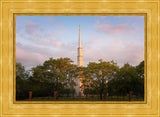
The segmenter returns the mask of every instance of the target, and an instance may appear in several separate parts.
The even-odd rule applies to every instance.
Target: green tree
[[[16,79],[18,77],[22,79],[27,79],[29,76],[29,72],[25,70],[24,66],[20,63],[16,63]]]
[[[144,75],[145,77],[144,70],[145,66],[144,65],[144,61],[143,61],[139,63],[140,64],[136,66],[136,70],[138,74],[141,78],[140,80],[139,78],[139,82],[140,86],[139,84],[139,90],[137,92],[138,94],[137,95],[144,97]]]
[[[85,92],[89,92],[94,90],[94,92],[99,94],[100,96],[101,101],[102,99],[102,95],[107,93],[108,86],[106,85],[108,85],[108,81],[113,78],[114,75],[119,68],[115,62],[114,61],[108,62],[101,60],[99,60],[99,63],[94,62],[90,62],[86,68],[83,68],[83,74],[85,77],[86,78],[82,79],[84,89],[89,88],[90,90],[87,89]]]
[[[24,67],[21,63],[16,63],[16,99],[23,99],[28,97],[28,93],[29,85],[28,80],[29,76],[29,72],[26,71]]]
[[[134,95],[139,95],[143,96],[144,87],[144,83],[142,79],[139,75],[139,74],[136,69],[137,67],[136,68],[132,66],[127,63],[127,65],[126,63],[123,67],[122,66],[116,74],[114,79],[111,80],[108,85],[109,85],[109,94],[112,95],[122,95],[124,96],[128,94],[130,92],[128,91],[132,91]]]
[[[50,58],[50,59],[45,61],[43,64],[44,65],[40,65],[34,68],[32,68],[33,74],[32,80],[35,81],[37,81],[44,84],[47,84],[48,87],[50,92],[48,93],[53,93],[53,91],[59,91],[63,89],[64,88],[72,88],[76,85],[75,83],[75,79],[78,75],[78,69],[76,65],[72,64],[74,62],[69,58],[60,58],[56,59]]]
[[[144,78],[144,61],[143,61],[139,63],[140,64],[136,66],[136,70],[138,74],[141,78]]]

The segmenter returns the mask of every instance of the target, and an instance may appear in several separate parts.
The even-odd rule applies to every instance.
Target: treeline
[[[83,75],[85,76],[81,81],[83,82],[84,94],[87,95],[99,95],[101,100],[105,95],[108,96],[126,96],[130,93],[128,92],[132,92],[132,96],[133,95],[143,98],[144,96],[144,61],[140,62],[138,66],[134,67],[127,63],[122,67],[120,68],[114,61],[108,62],[100,60],[99,59],[99,63],[94,63],[96,62],[89,63],[87,67],[85,68],[83,68]]]
[[[144,61],[141,62],[138,66],[134,67],[128,64],[129,63],[125,64],[121,69],[114,61],[107,62],[100,59],[98,63],[94,62],[90,62],[87,66],[88,67],[84,67],[80,68],[76,66],[70,58],[60,58],[56,59],[50,58],[51,59],[47,60],[41,65],[34,67],[29,71],[26,71],[24,67],[21,63],[16,63],[16,100],[23,100],[27,98],[28,98],[28,92],[31,91],[33,92],[33,97],[49,97],[54,95],[54,91],[58,92],[59,96],[67,96],[72,95],[73,97],[75,93],[76,79],[81,77],[80,81],[84,84],[80,87],[83,88],[83,92],[86,96],[89,95],[99,95],[99,96],[101,100],[103,95],[116,96],[124,95],[122,96],[128,95],[129,91],[132,91],[134,96],[135,95],[142,97],[144,96]]]
[[[50,58],[50,59],[45,61],[43,64],[44,65],[39,65],[33,68],[32,68],[30,72],[26,71],[25,70],[21,63],[17,63],[16,66],[16,99],[19,100],[23,99],[28,98],[28,92],[31,91],[33,92],[33,97],[40,97],[53,96],[54,92],[55,91],[56,91],[60,94],[67,95],[76,93],[74,88],[76,84],[75,79],[78,78],[79,72],[79,68],[75,65],[74,65],[72,60],[68,58],[64,58],[54,59]]]

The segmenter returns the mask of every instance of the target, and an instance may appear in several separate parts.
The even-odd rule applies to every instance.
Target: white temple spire
[[[81,67],[83,66],[83,58],[81,44],[81,28],[79,24],[79,45],[78,50],[77,63],[78,66]]]
[[[79,48],[81,48],[81,28],[79,24]]]
[[[79,24],[79,35],[78,48],[77,62],[78,67],[83,67],[83,57],[82,53],[81,40],[81,28]],[[76,92],[76,96],[79,96],[80,91],[81,93],[81,88],[82,84],[80,80],[82,78],[78,78],[76,80],[76,84],[78,85],[75,86]]]

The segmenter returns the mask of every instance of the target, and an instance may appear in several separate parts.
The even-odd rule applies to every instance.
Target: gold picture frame
[[[92,116],[130,116],[151,116],[156,117],[160,116],[160,85],[159,72],[160,63],[159,59],[160,49],[159,33],[160,25],[159,21],[160,15],[160,0],[152,0],[154,1],[146,0],[141,1],[137,0],[123,1],[118,0],[112,1],[111,0],[105,1],[75,1],[71,0],[63,1],[57,1],[53,0],[48,1],[36,0],[32,1],[24,0],[19,1],[17,0],[1,0],[0,3],[1,8],[0,11],[0,18],[1,26],[0,30],[1,34],[0,43],[0,85],[0,116],[10,116],[37,116],[41,117],[48,116]],[[146,20],[145,37],[145,77],[145,98],[143,102],[110,102],[86,102],[88,103],[82,102],[43,102],[16,102],[15,99],[15,60],[15,32],[14,34],[15,26],[15,15],[25,15],[29,14],[36,15],[49,15],[53,14],[58,15],[62,14],[67,15],[92,15],[103,14],[114,15],[112,14],[121,15],[126,14],[130,15],[134,15],[139,14],[144,15]]]

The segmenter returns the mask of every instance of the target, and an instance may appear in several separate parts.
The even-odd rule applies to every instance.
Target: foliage
[[[21,63],[16,63],[16,77],[18,77],[22,79],[24,79],[28,78],[29,74],[29,72],[27,71],[25,71],[24,65],[23,67]]]
[[[102,95],[103,93],[107,93],[108,84],[107,84],[109,79],[112,79],[114,75],[118,69],[118,67],[116,63],[114,61],[108,62],[101,60],[99,60],[99,63],[92,62],[91,61],[85,69],[84,67],[83,74],[85,77],[86,78],[82,79],[84,89],[87,88],[91,89],[89,90],[94,90],[94,91],[99,93],[100,97],[100,99],[102,99]]]
[[[87,95],[85,96],[90,95],[97,95],[98,94],[97,90],[96,90],[92,88],[85,88],[83,91],[84,95]]]
[[[62,95],[67,94],[65,95],[69,96],[69,94],[74,94],[75,93],[75,89],[73,88],[64,88],[66,89],[62,89],[58,92]]]
[[[137,73],[136,68],[138,68],[138,65],[137,67],[133,67],[127,63],[128,64],[126,64],[121,68],[119,70],[115,75],[115,78],[111,80],[108,84],[109,88],[109,94],[112,95],[126,96],[129,92],[130,91],[132,91],[134,96],[135,95],[144,96],[144,79],[140,77],[138,71]]]
[[[141,78],[144,78],[144,61],[143,61],[139,63],[140,64],[136,66],[136,70],[138,74]]]
[[[29,73],[26,71],[25,70],[24,65],[23,67],[21,63],[16,63],[16,99],[22,99],[26,97],[28,97],[28,96],[29,86],[30,88],[28,81],[29,83],[28,79]]]
[[[76,85],[75,82],[75,78],[77,78],[78,74],[78,69],[76,65],[72,64],[73,61],[69,58],[60,58],[56,59],[50,58],[50,59],[45,61],[40,67],[40,65],[34,68],[32,68],[33,73],[33,77],[31,79],[36,82],[39,82],[41,84],[47,84],[48,90],[48,91],[50,94],[54,92],[55,91],[59,91],[66,88],[72,88]]]
[[[29,91],[33,91],[33,98],[36,97],[53,97],[54,91],[58,91],[58,94],[63,95],[68,95],[66,96],[72,95],[72,97],[75,92],[74,88],[76,84],[76,82],[75,84],[76,78],[81,78],[83,92],[86,96],[89,95],[98,95],[100,96],[100,100],[102,100],[102,95],[107,94],[109,94],[109,96],[127,96],[130,90],[131,91],[132,91],[134,96],[135,95],[140,97],[144,97],[144,61],[140,62],[139,65],[138,65],[134,67],[127,63],[123,67],[119,68],[117,64],[113,61],[108,62],[101,60],[100,59],[98,63],[94,62],[90,62],[87,67],[77,67],[70,58],[60,58],[56,59],[50,58],[50,59],[45,61],[42,65],[37,65],[36,67],[32,68],[32,74],[29,74],[29,72],[25,70],[24,65],[23,67],[21,63],[16,63],[16,99],[19,100],[23,100],[29,97],[28,96]]]

